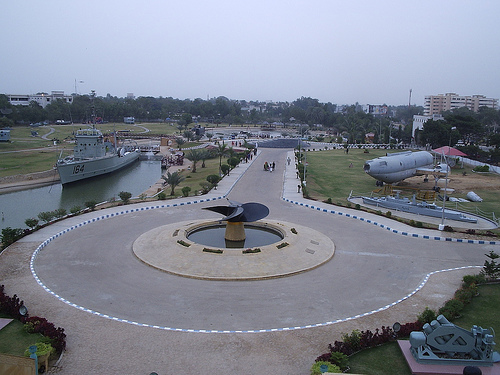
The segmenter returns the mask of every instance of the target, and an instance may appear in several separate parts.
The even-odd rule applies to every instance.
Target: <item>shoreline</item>
[[[60,179],[56,169],[46,171],[20,175],[8,176],[0,178],[0,194],[8,193],[40,187],[47,186],[59,183]]]

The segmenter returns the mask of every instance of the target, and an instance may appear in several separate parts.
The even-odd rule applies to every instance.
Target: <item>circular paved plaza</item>
[[[319,233],[334,244],[334,256],[304,271],[277,278],[253,280],[213,280],[185,277],[148,264],[134,255],[134,243],[142,236],[165,226],[175,226],[191,222],[217,220],[217,215],[201,208],[213,205],[213,201],[147,209],[132,209],[122,214],[115,208],[62,221],[20,241],[16,250],[3,253],[2,275],[8,287],[31,302],[30,313],[44,316],[65,328],[68,334],[68,349],[62,372],[70,374],[88,368],[125,372],[152,371],[167,374],[196,372],[196,367],[187,361],[186,351],[196,350],[210,373],[229,374],[259,360],[258,371],[273,369],[275,373],[303,373],[320,353],[326,350],[341,321],[344,332],[363,327],[367,318],[381,316],[376,310],[387,311],[385,324],[391,324],[413,309],[417,315],[431,300],[440,301],[452,292],[461,276],[450,278],[450,284],[446,283],[447,275],[433,276],[440,280],[428,299],[421,300],[419,294],[387,310],[389,306],[415,292],[430,273],[446,269],[482,265],[484,254],[497,246],[429,240],[396,234],[364,221],[290,203],[282,199],[287,150],[264,150],[230,190],[228,198],[240,202],[259,202],[269,207],[270,213],[266,220],[289,223]],[[32,266],[40,284],[53,294],[47,293],[35,283],[26,265],[31,254],[50,231],[59,231],[106,212],[114,212],[109,217],[79,226],[53,239],[39,250]],[[305,257],[314,256],[315,243],[324,241],[313,236],[292,259],[298,269]],[[117,341],[124,345],[113,351],[114,360],[101,354]],[[261,167],[264,161],[277,162],[274,173],[264,172]],[[190,269],[193,257],[176,260],[177,265]],[[382,326],[379,319],[366,328],[373,329]],[[228,360],[237,356],[241,365]],[[369,312],[366,318],[351,319]],[[129,360],[141,354],[143,360]],[[209,335],[186,332],[213,332]]]

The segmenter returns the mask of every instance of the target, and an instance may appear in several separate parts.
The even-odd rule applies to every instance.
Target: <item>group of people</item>
[[[275,162],[269,163],[266,161],[264,164],[264,171],[268,171],[272,172],[275,168]]]

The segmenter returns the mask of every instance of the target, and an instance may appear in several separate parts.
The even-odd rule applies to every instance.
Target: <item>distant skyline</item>
[[[483,95],[494,98],[500,98],[500,60],[498,16],[500,12],[500,2],[496,0],[474,2],[458,0],[423,1],[362,1],[312,0],[308,1],[260,0],[249,2],[222,0],[205,1],[197,0],[177,1],[147,0],[142,2],[123,0],[117,3],[106,0],[71,1],[51,0],[45,2],[28,0],[21,2],[4,2],[0,15],[2,50],[0,57],[0,94],[31,94],[61,90],[68,94],[75,92],[75,79],[78,93],[85,94],[95,89],[97,95],[125,97],[129,93],[139,96],[169,97],[189,99],[225,96],[231,99],[267,101],[292,101],[303,96],[337,104],[373,104],[406,105],[412,88],[412,104],[423,105],[425,96],[454,92],[460,95]]]

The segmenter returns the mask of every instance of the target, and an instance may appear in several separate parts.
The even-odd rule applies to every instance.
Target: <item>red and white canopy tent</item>
[[[446,146],[444,146],[439,148],[432,150],[436,155],[446,156],[447,157],[455,157],[455,158],[467,156],[468,155],[459,150],[452,147]],[[463,157],[461,160],[462,164],[462,169],[463,167]],[[451,165],[448,163],[450,166],[454,166],[452,165]]]
[[[433,150],[432,151],[438,154],[448,156],[459,156],[463,157],[468,155],[464,153],[459,150],[452,147],[446,146],[444,146]]]

